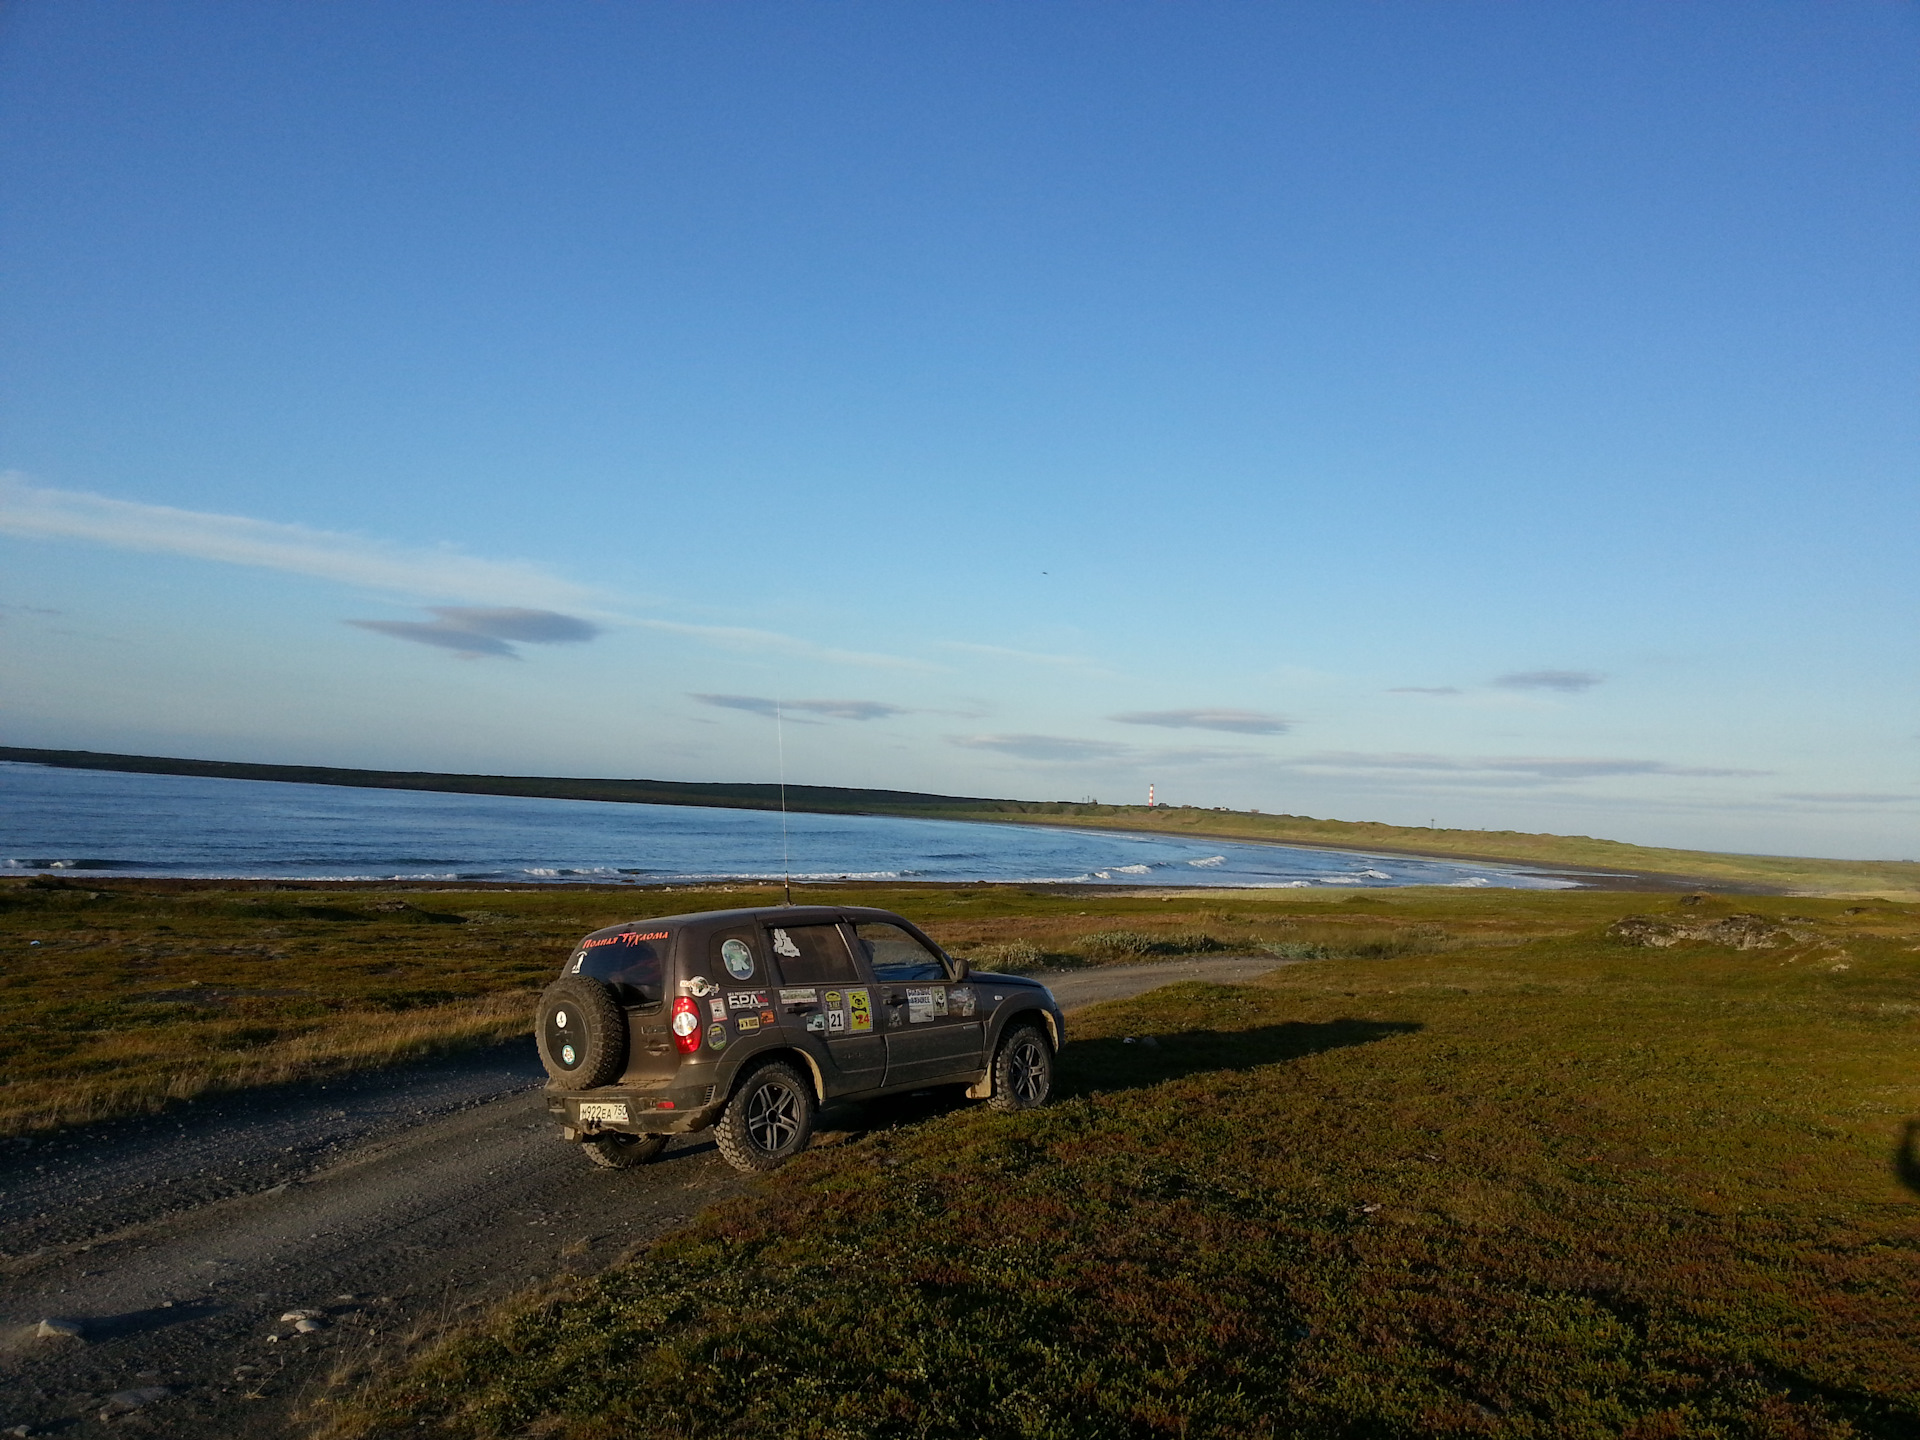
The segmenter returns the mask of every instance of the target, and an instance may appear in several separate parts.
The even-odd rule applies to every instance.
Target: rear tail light
[[[701,1046],[701,1016],[695,1001],[687,997],[679,997],[674,1003],[671,1026],[677,1048],[683,1054],[694,1054]]]

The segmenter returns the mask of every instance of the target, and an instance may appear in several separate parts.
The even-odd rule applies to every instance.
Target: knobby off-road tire
[[[987,1102],[989,1108],[1001,1112],[1018,1112],[1037,1108],[1047,1103],[1051,1095],[1053,1079],[1053,1052],[1046,1038],[1037,1027],[1027,1024],[1013,1026],[1003,1037],[993,1063],[991,1093]]]
[[[715,1127],[716,1144],[723,1158],[738,1171],[757,1172],[770,1171],[807,1147],[814,1125],[815,1103],[811,1085],[792,1065],[774,1060],[753,1071],[734,1092]]]
[[[540,1059],[549,1076],[570,1089],[586,1089],[608,1084],[624,1071],[627,1055],[627,1026],[625,1014],[606,985],[588,976],[565,976],[553,982],[541,995],[536,1014],[536,1030]]]
[[[593,1164],[605,1168],[633,1168],[650,1162],[666,1148],[668,1137],[662,1134],[636,1135],[615,1132],[582,1141],[582,1149]]]

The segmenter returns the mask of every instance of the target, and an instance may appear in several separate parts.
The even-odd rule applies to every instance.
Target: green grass
[[[1185,984],[1081,1015],[1061,1063],[1062,1103],[1025,1117],[961,1108],[811,1155],[601,1277],[559,1280],[439,1345],[335,1413],[328,1434],[587,1437],[1635,1436],[1908,1437],[1920,1429],[1920,1159],[1896,1153],[1920,1105],[1920,921],[1899,908],[1802,904],[1771,947],[1641,949],[1609,938],[1591,897],[1557,897],[1574,926],[1530,939],[1532,898],[1393,897],[1429,927],[1478,920],[1508,943],[1292,967],[1249,987]],[[1659,901],[1657,907],[1694,920],[1729,907]],[[1322,913],[1297,920],[1332,933],[1341,917]]]
[[[729,886],[707,891],[575,886],[515,890],[114,881],[109,889],[56,881],[0,882],[0,1135],[158,1109],[199,1095],[384,1064],[430,1051],[525,1033],[534,998],[582,933],[620,921],[723,906],[776,904],[777,889]],[[1381,958],[1569,934],[1655,902],[1631,894],[1429,890],[1328,895],[1303,890],[1146,896],[1090,890],[1045,892],[1014,886],[867,886],[805,887],[795,898],[896,908],[981,967],[1026,969],[1146,960],[1204,952]],[[1848,925],[1899,923],[1899,907],[1768,900],[1747,906],[1769,912],[1861,910]]]

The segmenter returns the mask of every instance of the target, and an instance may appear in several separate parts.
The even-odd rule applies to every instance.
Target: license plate
[[[628,1106],[623,1102],[581,1102],[578,1107],[578,1116],[581,1121],[593,1121],[627,1123],[629,1117]]]

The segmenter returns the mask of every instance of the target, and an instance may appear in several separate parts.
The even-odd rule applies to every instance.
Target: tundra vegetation
[[[950,910],[1004,898],[952,896],[935,925],[950,941],[1018,930],[1035,948],[1086,946],[1136,959],[1147,936],[1315,947],[1331,956],[1240,986],[1186,983],[1079,1014],[1061,1064],[1062,1104],[1014,1117],[963,1106],[818,1151],[600,1276],[562,1278],[430,1348],[331,1413],[325,1435],[606,1436],[1912,1436],[1920,1421],[1920,1166],[1911,1139],[1920,1108],[1920,917],[1900,906],[1607,895],[1435,895],[1356,895],[1346,904],[1234,901],[1152,922],[1144,912],[960,920]]]
[[[1251,985],[1181,984],[1075,1015],[1054,1108],[1006,1117],[964,1104],[919,1111],[815,1152],[604,1273],[554,1283],[436,1341],[315,1417],[326,1436],[1153,1436],[1911,1436],[1920,1420],[1920,912],[1902,903],[1575,892],[1046,893],[1011,887],[847,887],[808,895],[900,908],[958,953],[1031,965],[1140,963],[1215,950],[1299,959]],[[279,890],[13,887],[5,891],[7,1089],[17,1123],[50,1123],[63,1084],[113,1085],[116,1065],[147,1075],[116,1104],[160,1104],[168,1091],[368,1061],[368,1031],[419,1023],[391,1052],[525,1028],[525,1002],[580,932],[615,920],[771,898],[764,892]]]
[[[40,876],[0,888],[0,1135],[152,1110],[215,1091],[307,1078],[525,1033],[536,995],[582,933],[624,920],[727,906],[778,903],[777,888],[741,887],[699,890],[622,887],[464,888],[114,880],[108,888]],[[1436,925],[1422,914],[1385,921],[1404,900],[1360,907],[1302,901],[1302,892],[1277,892],[1233,904],[1202,892],[1164,900],[1081,889],[1062,894],[1015,887],[815,888],[804,897],[893,907],[924,922],[937,939],[984,965],[1018,969],[1130,961],[1227,948],[1304,945],[1315,953],[1421,944]],[[1488,905],[1484,893],[1442,892],[1424,904],[1475,935],[1553,933],[1586,922],[1587,911],[1510,897],[1510,906]]]

